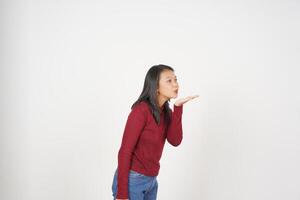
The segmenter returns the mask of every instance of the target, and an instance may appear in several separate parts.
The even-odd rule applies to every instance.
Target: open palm
[[[189,101],[197,97],[199,97],[199,95],[194,95],[192,96],[188,96],[184,98],[179,98],[181,99],[176,100],[174,104],[177,106],[180,106]]]

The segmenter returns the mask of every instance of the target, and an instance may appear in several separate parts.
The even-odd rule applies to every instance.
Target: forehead
[[[176,78],[176,76],[174,72],[170,70],[165,70],[163,71],[162,71],[160,75],[161,79],[174,78]]]

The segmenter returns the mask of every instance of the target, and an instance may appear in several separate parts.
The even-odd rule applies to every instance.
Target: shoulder
[[[140,102],[135,105],[134,106],[131,110],[134,111],[146,112],[145,113],[148,111],[149,107],[148,103],[144,101],[142,101]]]
[[[147,117],[149,110],[149,106],[147,102],[143,101],[142,101],[138,103],[133,106],[131,110],[130,115],[139,115],[145,117]]]

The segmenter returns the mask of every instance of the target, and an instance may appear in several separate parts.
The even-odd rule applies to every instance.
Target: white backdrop
[[[1,157],[0,200],[112,200],[111,189],[113,174],[117,166],[117,155],[130,106],[139,97],[147,70],[154,64],[167,64],[174,68],[180,85],[179,97],[197,94],[201,95],[183,106],[183,141],[180,146],[174,147],[166,143],[163,154],[158,182],[158,200],[181,200],[185,199],[204,200],[300,200],[300,120],[299,67],[300,3],[294,0],[264,1],[147,1],[41,1],[8,1],[1,1],[1,124],[0,153]]]

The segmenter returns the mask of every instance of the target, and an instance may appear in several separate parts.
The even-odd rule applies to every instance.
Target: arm
[[[121,146],[118,153],[118,170],[117,193],[117,199],[127,199],[129,198],[128,191],[128,178],[130,167],[132,154],[133,152],[140,135],[147,121],[147,114],[140,106],[133,108],[129,115],[128,116],[123,135]]]
[[[171,114],[171,121],[169,126],[167,130],[167,140],[170,144],[174,146],[178,146],[181,143],[183,135],[182,126],[182,120],[183,104],[179,106],[176,106],[174,103],[174,110]]]

